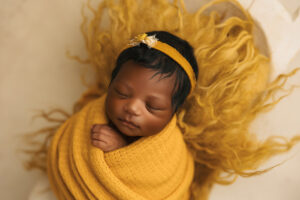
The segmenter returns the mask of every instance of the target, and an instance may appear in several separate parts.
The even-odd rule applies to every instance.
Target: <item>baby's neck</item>
[[[136,141],[140,138],[142,137],[138,136],[129,136],[125,135],[122,133],[121,133],[123,137],[124,137],[128,144],[130,144]]]

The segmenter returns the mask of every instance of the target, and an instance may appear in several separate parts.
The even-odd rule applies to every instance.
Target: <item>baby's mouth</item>
[[[130,121],[128,121],[124,119],[119,118],[119,121],[124,125],[131,129],[139,128],[139,126],[134,123]]]

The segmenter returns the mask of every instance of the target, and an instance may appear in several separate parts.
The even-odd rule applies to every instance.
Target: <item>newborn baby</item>
[[[109,120],[109,124],[94,124],[91,130],[91,140],[93,145],[101,149],[105,152],[111,151],[125,146],[133,142],[143,136],[148,136],[153,135],[159,132],[166,126],[189,93],[191,86],[188,76],[181,66],[168,56],[156,49],[142,43],[137,46],[129,48],[122,52],[118,59],[116,68],[114,69],[111,83],[108,92],[105,107],[107,116]],[[197,67],[196,62],[193,56],[193,50],[186,42],[166,32],[154,32],[149,35],[158,35],[163,38],[167,38],[169,43],[180,44],[179,48],[187,50],[182,53],[190,54],[188,57],[194,65],[193,70],[193,77]]]

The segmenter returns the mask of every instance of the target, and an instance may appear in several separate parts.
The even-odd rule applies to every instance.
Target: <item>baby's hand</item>
[[[101,149],[105,152],[113,151],[114,150],[118,149],[127,145],[127,143],[125,139],[123,138],[121,134],[107,124],[94,124],[91,130],[91,139],[92,145]]]

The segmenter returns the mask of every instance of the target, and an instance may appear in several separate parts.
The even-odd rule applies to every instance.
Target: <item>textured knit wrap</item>
[[[125,147],[106,153],[100,149],[91,145],[90,130],[93,124],[100,124],[107,123],[107,119],[105,113],[105,104],[106,94],[100,98],[90,103],[79,112],[67,120],[59,129],[54,136],[49,148],[47,161],[48,171],[48,175],[51,186],[58,199],[74,199],[78,200],[93,199],[110,200],[108,199],[132,200],[157,199],[182,200],[190,198],[190,186],[193,179],[194,171],[194,164],[193,159],[184,142],[182,134],[176,124],[176,117],[174,116],[167,126],[160,132],[152,136],[144,137]]]

